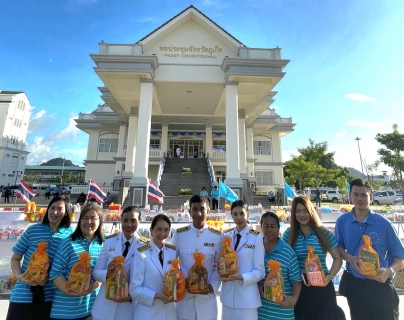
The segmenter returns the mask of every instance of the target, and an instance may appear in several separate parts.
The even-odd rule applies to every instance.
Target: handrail
[[[160,163],[159,170],[157,178],[156,184],[159,188],[160,184],[162,175],[163,174],[166,160],[166,154],[165,151],[163,154],[163,158]]]
[[[215,185],[216,180],[215,177],[214,171],[209,157],[209,153],[206,154],[206,155],[208,171],[210,176],[211,188],[213,189]]]

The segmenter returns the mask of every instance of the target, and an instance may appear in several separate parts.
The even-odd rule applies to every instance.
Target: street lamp
[[[24,172],[20,171],[13,171],[13,174],[15,174],[15,181],[14,185],[16,185],[16,181],[17,181],[18,174],[22,174]]]
[[[364,175],[363,166],[363,162],[362,160],[360,148],[359,144],[359,140],[361,140],[361,138],[357,137],[353,140],[356,140],[358,144],[359,156],[360,156],[361,170],[363,178],[364,181]]]

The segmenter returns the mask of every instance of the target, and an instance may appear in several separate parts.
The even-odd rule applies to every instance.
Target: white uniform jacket
[[[181,263],[181,270],[187,279],[189,270],[195,263],[193,252],[201,252],[205,255],[204,266],[207,270],[208,278],[208,284],[212,285],[214,292],[207,295],[186,293],[186,297],[181,301],[176,304],[178,318],[194,320],[196,314],[198,320],[205,320],[216,319],[218,311],[216,297],[220,284],[220,280],[217,270],[216,263],[220,248],[223,235],[220,230],[206,226],[200,230],[191,225],[177,229],[174,234],[171,242],[177,249]]]
[[[262,235],[256,231],[251,229],[248,224],[241,233],[242,236],[236,251],[238,262],[238,273],[242,275],[243,281],[239,280],[231,281],[222,284],[220,296],[222,304],[230,308],[257,308],[262,306],[257,283],[265,277],[264,260],[265,249],[264,248]],[[224,235],[232,238],[231,246],[234,250],[237,228],[233,228],[228,230],[224,231]]]
[[[93,317],[98,320],[127,320],[125,319],[132,320],[136,304],[136,301],[119,303],[113,301],[105,298],[107,266],[112,261],[115,256],[121,256],[123,253],[124,244],[127,240],[123,233],[118,233],[118,234],[110,236],[105,239],[104,244],[95,267],[92,274],[93,279],[102,283],[102,285],[95,301],[92,311]],[[124,262],[126,272],[130,282],[131,276],[131,266],[135,252],[137,251],[137,248],[142,246],[150,240],[135,233],[134,238]]]
[[[164,249],[163,268],[158,257],[159,252],[156,246],[150,243],[139,248],[136,251],[132,268],[132,276],[130,284],[130,295],[137,303],[133,320],[176,320],[177,317],[174,303],[169,303],[164,306],[160,299],[154,299],[155,293],[163,293],[163,281],[165,273],[171,269],[171,260],[176,258],[176,251],[174,246],[165,244]]]

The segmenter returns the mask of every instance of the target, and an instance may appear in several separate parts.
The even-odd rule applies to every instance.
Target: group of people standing
[[[4,202],[6,203],[10,203],[10,197],[12,193],[12,191],[10,185],[9,183],[7,186],[0,185],[0,200],[3,195],[4,195]]]
[[[254,230],[248,220],[249,214],[247,203],[239,200],[231,204],[231,215],[236,227],[223,231],[208,226],[206,221],[210,208],[206,197],[199,195],[191,196],[189,212],[193,222],[175,231],[171,243],[167,243],[171,228],[171,223],[167,216],[160,214],[153,219],[150,229],[151,239],[139,236],[137,230],[141,217],[138,207],[126,207],[122,213],[122,232],[105,238],[102,232],[101,206],[93,202],[83,207],[75,231],[70,226],[70,203],[68,197],[60,196],[51,200],[43,222],[29,227],[14,247],[11,267],[18,279],[11,296],[7,320],[22,319],[88,319],[101,320],[120,319],[212,320],[218,318],[217,295],[220,287],[220,300],[222,304],[221,319],[243,320],[266,319],[336,320],[345,319],[344,311],[338,306],[332,280],[341,268],[343,259],[349,263],[349,277],[347,295],[352,320],[372,319],[377,320],[398,319],[398,297],[391,283],[395,273],[404,267],[404,248],[395,230],[389,221],[369,210],[370,187],[361,179],[351,182],[351,198],[355,207],[352,212],[346,213],[338,219],[334,235],[324,227],[309,199],[298,196],[292,201],[290,226],[281,238],[279,217],[274,212],[265,212],[261,218],[261,233]],[[163,293],[163,277],[171,267],[171,260],[179,256],[181,263],[181,271],[186,275],[195,262],[194,252],[202,252],[205,258],[204,266],[207,270],[207,291],[203,294],[195,294],[187,292],[183,300],[175,303]],[[80,296],[74,295],[66,291],[66,284],[71,268],[78,260],[78,254],[85,251],[91,254],[92,278],[89,290]],[[112,258],[123,255],[129,282],[129,299],[120,303],[105,299],[106,280],[116,265]],[[51,262],[49,279],[41,285],[36,285],[24,279],[29,259],[40,240],[48,242],[48,252]],[[372,278],[363,276],[359,268],[361,261],[357,259],[362,234],[369,235],[380,258],[379,276]],[[278,260],[281,264],[281,270],[284,280],[284,293],[282,301],[278,303],[266,300],[263,296],[265,278],[268,274],[267,260]],[[304,262],[308,253],[307,245],[313,247],[320,260],[326,276],[322,286],[314,287],[301,283],[305,274]],[[219,276],[216,263],[221,250],[224,237],[229,237],[238,259],[238,273],[223,277]],[[333,262],[329,270],[326,264],[326,253],[331,254]]]

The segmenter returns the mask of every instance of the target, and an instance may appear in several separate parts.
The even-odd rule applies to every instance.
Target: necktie
[[[238,233],[236,234],[237,238],[234,250],[236,251],[239,244],[241,238],[241,234]]]
[[[159,255],[159,260],[161,264],[162,267],[163,265],[163,250],[160,250]]]
[[[123,254],[124,257],[126,257],[128,253],[130,245],[130,243],[131,242],[127,241],[125,243],[125,248]]]

